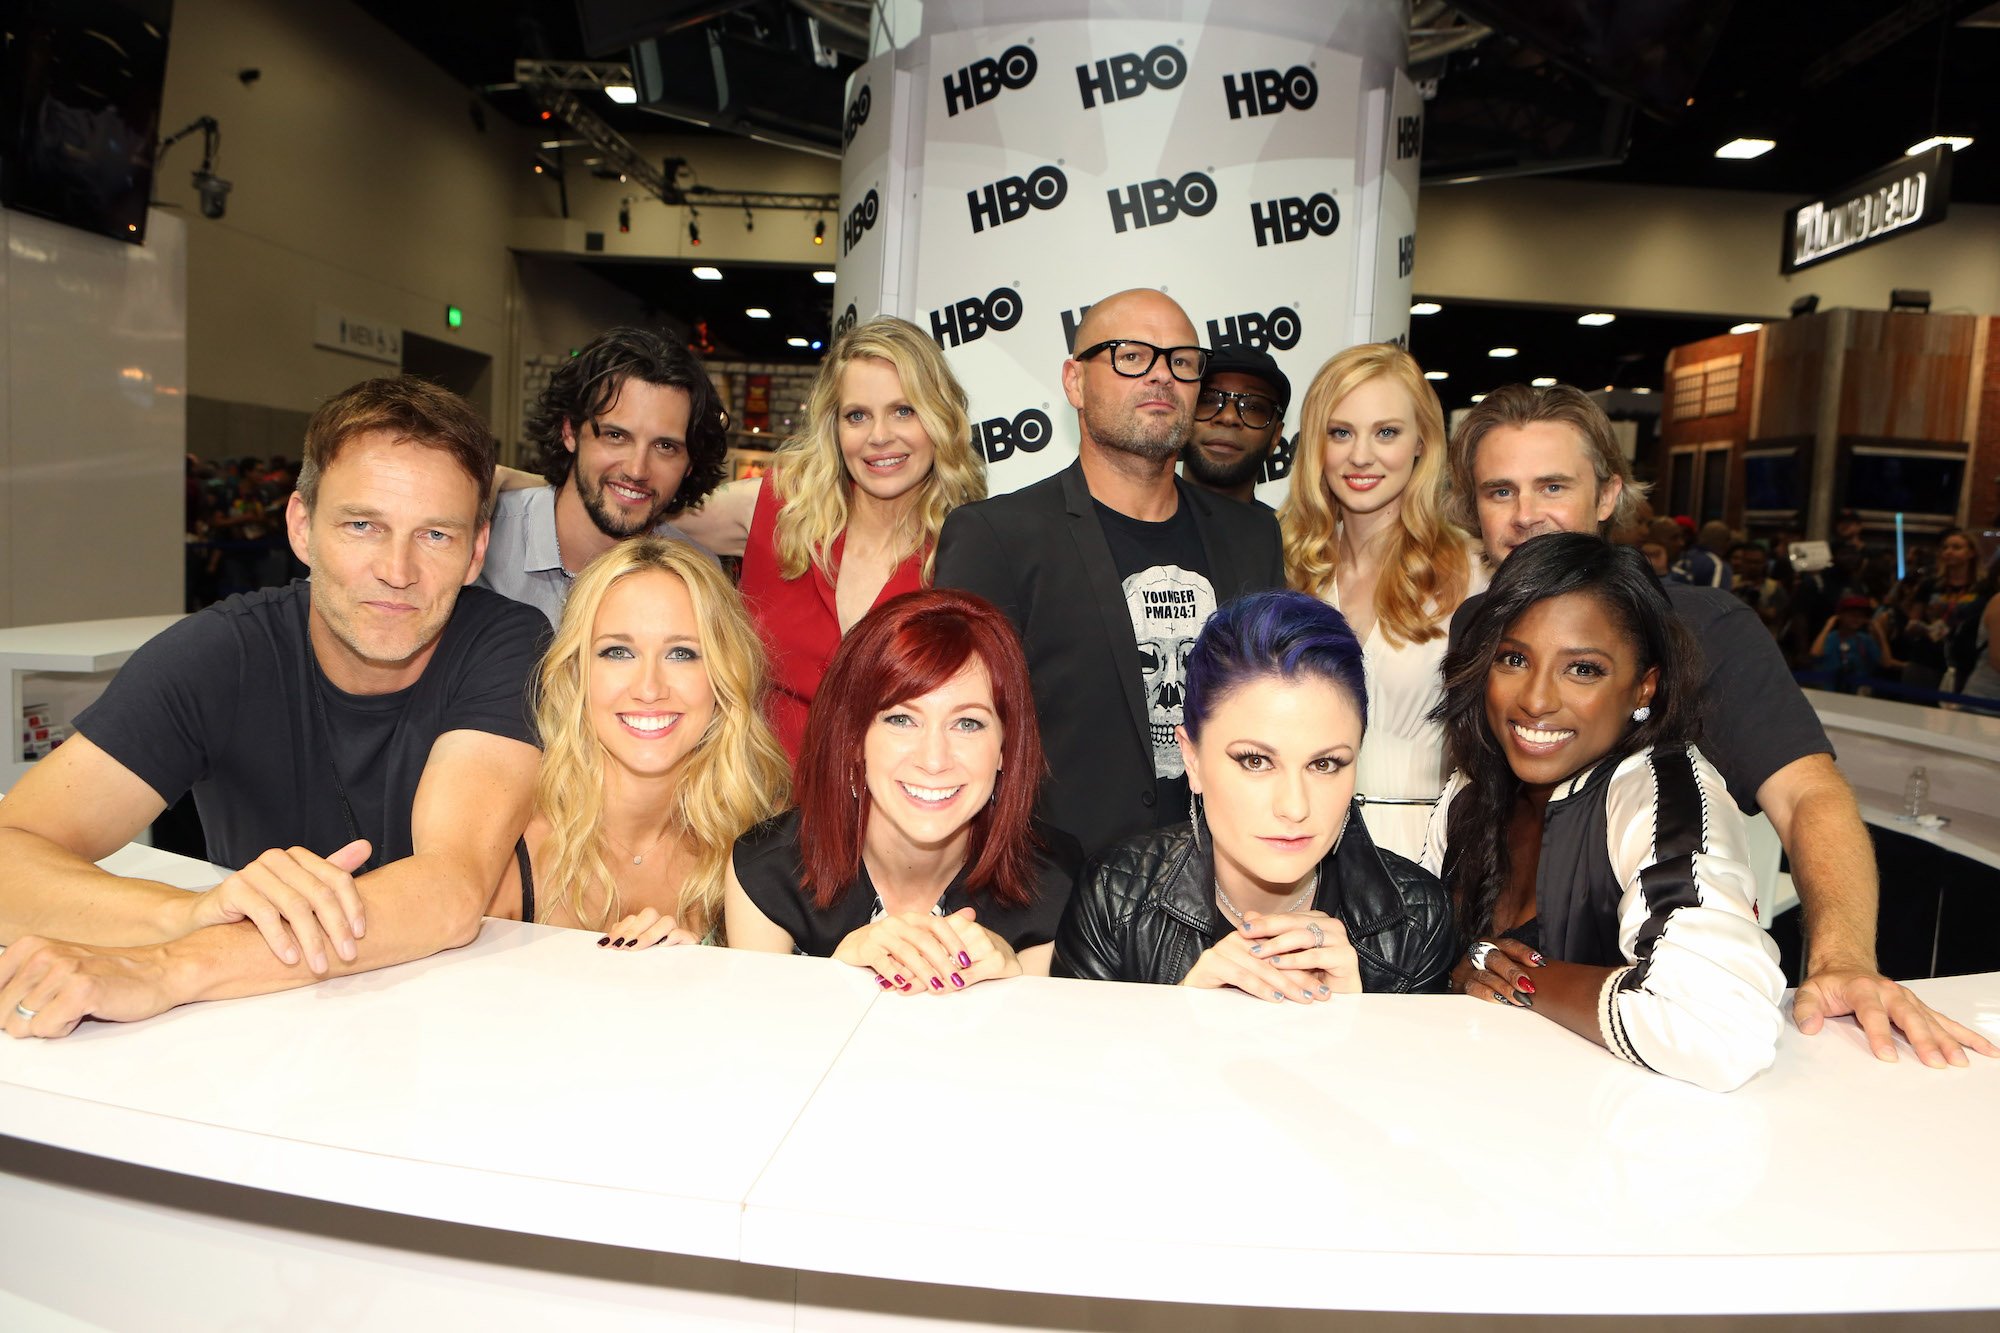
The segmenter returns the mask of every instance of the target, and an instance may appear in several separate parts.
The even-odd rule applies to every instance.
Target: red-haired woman
[[[726,934],[732,947],[829,957],[874,971],[882,987],[905,993],[951,993],[983,980],[1049,971],[1054,935],[1082,857],[1069,837],[1032,819],[1043,758],[1025,661],[1013,627],[989,602],[961,591],[936,590],[902,594],[873,610],[849,631],[828,668],[807,722],[795,786],[799,807],[754,828],[737,840],[725,889]]]

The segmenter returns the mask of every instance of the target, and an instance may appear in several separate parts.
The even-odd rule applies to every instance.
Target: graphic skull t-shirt
[[[1190,510],[1183,504],[1171,519],[1156,523],[1132,519],[1099,503],[1095,507],[1119,576],[1138,649],[1136,664],[1146,708],[1156,777],[1162,784],[1162,817],[1186,804],[1185,766],[1173,730],[1182,721],[1186,664],[1196,636],[1217,604],[1200,535]]]

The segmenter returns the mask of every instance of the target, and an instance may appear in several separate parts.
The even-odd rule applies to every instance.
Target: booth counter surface
[[[1272,1006],[1235,994],[1025,978],[938,999],[881,995],[866,975],[835,963],[695,948],[611,954],[588,933],[490,921],[472,946],[422,962],[256,999],[189,1006],[136,1026],[89,1025],[64,1041],[7,1043],[0,1061],[0,1133],[11,1136],[0,1186],[18,1204],[55,1205],[25,1165],[50,1148],[182,1175],[191,1198],[215,1181],[392,1215],[467,1224],[556,1243],[531,1265],[558,1271],[601,1246],[907,1282],[1144,1301],[1396,1311],[1514,1311],[1670,1314],[2000,1308],[2000,1061],[1947,1072],[1873,1061],[1850,1024],[1809,1039],[1787,1029],[1776,1066],[1733,1095],[1712,1095],[1623,1064],[1532,1013],[1451,997],[1360,996],[1309,1006]],[[1916,984],[1944,1011],[2000,1036],[2000,973]],[[127,851],[127,869],[165,865],[161,852]]]

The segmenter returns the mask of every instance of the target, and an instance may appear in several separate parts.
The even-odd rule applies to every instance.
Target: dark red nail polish
[[[959,973],[953,972],[950,978],[955,988],[963,988],[964,983]]]
[[[610,937],[608,935],[601,938],[597,943],[599,947],[604,947],[609,945],[610,941]]]
[[[961,950],[957,956],[960,963],[961,967],[970,967],[970,959],[968,953]]]
[[[1521,991],[1528,994],[1535,994],[1536,988],[1531,980],[1525,976],[1516,979],[1516,987]]]
[[[894,983],[899,986],[907,986],[905,978],[900,974],[896,974],[893,978]]]
[[[877,976],[878,984],[882,989],[887,989],[891,986],[891,982],[886,977]]]
[[[943,983],[941,979],[935,976],[930,979],[930,983],[935,990],[943,990]]]
[[[613,947],[623,947],[626,941],[625,941],[624,937],[618,937],[613,942]]]
[[[901,982],[899,988],[902,992],[907,993],[912,989],[910,984],[907,982]]]

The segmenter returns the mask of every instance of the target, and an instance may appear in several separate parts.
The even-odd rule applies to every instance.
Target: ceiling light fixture
[[[787,345],[796,348],[806,348],[810,345],[808,339],[801,337],[794,336],[787,339]]]
[[[1617,315],[1607,312],[1594,312],[1584,314],[1578,317],[1577,321],[1579,325],[1596,327],[1607,325],[1615,321]]]
[[[1648,386],[1636,386],[1632,389],[1632,393],[1644,395],[1653,393],[1653,389]]]
[[[750,318],[755,319],[770,319],[771,315],[769,310],[761,307],[753,307],[745,309],[745,315]]]
[[[1435,302],[1427,301],[1420,301],[1413,304],[1410,308],[1410,315],[1433,315],[1441,312],[1442,306]]]
[[[813,240],[814,245],[824,245],[826,225],[824,219],[815,221]]]
[[[1719,159],[1743,160],[1754,159],[1767,153],[1776,147],[1776,142],[1768,139],[1754,138],[1737,138],[1723,145],[1716,150],[1714,156]]]
[[[814,270],[813,277],[819,283],[825,285],[832,285],[836,280],[836,273],[832,270]]]
[[[1519,348],[1502,346],[1491,348],[1488,353],[1489,357],[1498,358],[1510,358],[1518,355]]]
[[[1424,372],[1424,379],[1432,381],[1441,381],[1449,378],[1449,373],[1441,370],[1432,370]]]
[[[1763,327],[1762,322],[1748,321],[1733,325],[1728,331],[1732,334],[1746,334],[1755,332]]]
[[[632,105],[637,103],[638,95],[636,87],[629,83],[606,83],[603,90],[612,102],[622,105]]]
[[[691,269],[692,276],[698,280],[709,281],[718,281],[722,279],[723,275],[719,269],[711,266],[697,266]]]
[[[1535,378],[1530,381],[1532,387],[1545,388],[1550,387],[1554,387],[1558,382],[1556,378],[1544,376]]]
[[[1470,402],[1476,404],[1484,401],[1486,394],[1475,394],[1470,397]]]
[[[1910,147],[1906,152],[1906,156],[1917,156],[1939,146],[1950,146],[1954,152],[1961,151],[1973,143],[1971,136],[1934,135]]]

